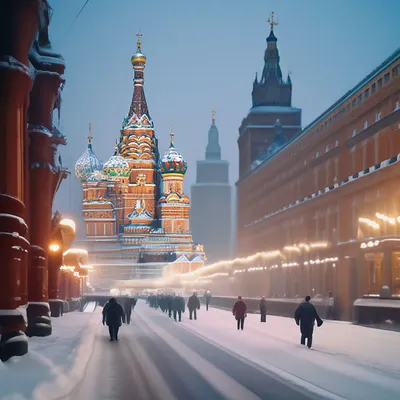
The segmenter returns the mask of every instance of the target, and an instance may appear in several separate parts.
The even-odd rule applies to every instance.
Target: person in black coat
[[[304,345],[307,338],[307,347],[311,348],[312,344],[313,332],[315,321],[317,321],[317,326],[320,327],[323,323],[322,319],[320,318],[314,305],[310,303],[311,297],[306,295],[305,301],[299,305],[295,312],[295,317],[296,324],[300,326],[301,336],[301,344]]]
[[[103,325],[106,323],[109,328],[110,340],[118,340],[118,332],[120,327],[123,321],[125,324],[125,315],[123,307],[117,302],[115,298],[111,298],[105,305],[102,312],[103,316]]]
[[[178,295],[173,298],[172,305],[173,313],[175,321],[177,321],[177,315],[179,318],[179,322],[181,322],[182,313],[186,312],[185,311],[185,302],[183,297]]]
[[[211,299],[212,295],[211,297],[211,293],[208,289],[208,291],[206,291],[204,297],[205,297],[206,305],[206,311],[208,311]]]
[[[197,294],[195,291],[192,296],[188,299],[188,302],[187,307],[189,311],[189,316],[190,320],[192,320],[192,316],[194,313],[194,318],[196,321],[197,317],[197,310],[201,309],[200,308],[200,302],[197,296]]]
[[[267,305],[265,297],[263,296],[260,301],[259,306],[260,313],[261,317],[261,321],[263,324],[263,322],[265,323],[266,321]]]
[[[130,324],[132,309],[132,299],[127,295],[123,300],[122,305],[124,310],[125,316],[125,320],[127,324]]]
[[[172,317],[173,305],[173,300],[174,298],[171,294],[167,295],[166,302],[168,312],[168,316],[171,318]]]

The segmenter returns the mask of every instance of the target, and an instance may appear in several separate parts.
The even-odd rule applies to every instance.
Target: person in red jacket
[[[247,315],[246,313],[247,311],[247,307],[241,296],[238,296],[238,299],[235,303],[232,311],[237,321],[237,329],[239,330],[243,330],[244,326],[244,321]]]

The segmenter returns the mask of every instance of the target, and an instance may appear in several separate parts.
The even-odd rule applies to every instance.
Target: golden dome
[[[144,66],[146,62],[146,57],[141,51],[141,38],[142,34],[138,33],[137,36],[138,36],[137,45],[137,52],[132,56],[131,61],[131,62],[134,67],[137,66]]]

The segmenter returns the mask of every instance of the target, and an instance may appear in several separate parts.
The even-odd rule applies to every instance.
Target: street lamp
[[[58,252],[60,249],[60,245],[56,243],[51,243],[49,246],[49,250],[54,253]]]

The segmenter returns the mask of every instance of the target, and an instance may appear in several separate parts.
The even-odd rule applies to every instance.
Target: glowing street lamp
[[[58,252],[60,249],[60,245],[56,243],[51,243],[49,247],[49,250],[54,253]]]

